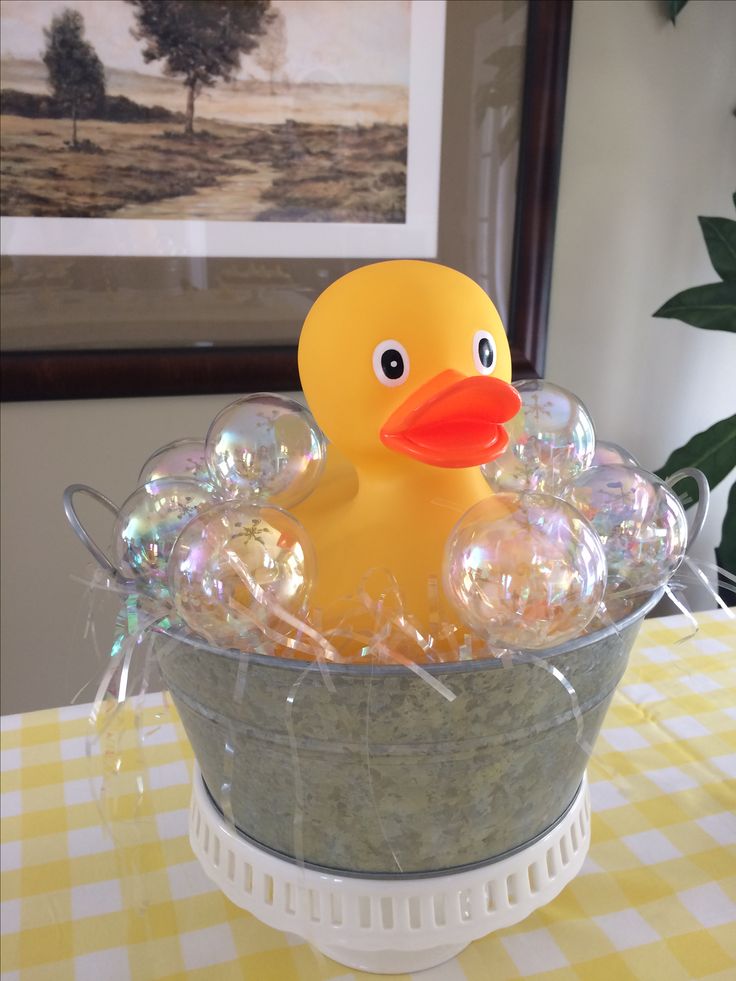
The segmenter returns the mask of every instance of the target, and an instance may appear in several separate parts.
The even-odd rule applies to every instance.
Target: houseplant
[[[657,317],[675,319],[705,330],[718,330],[736,333],[736,221],[728,218],[699,216],[699,221],[711,262],[721,281],[687,289],[677,294],[660,307],[653,315]],[[715,423],[672,452],[663,465],[656,472],[663,480],[682,468],[695,467],[703,471],[712,489],[736,469],[736,414]],[[730,489],[720,545],[716,548],[716,564],[730,576],[736,576],[736,481]],[[733,589],[722,575],[719,580],[720,591],[725,602],[735,602]],[[697,488],[685,485],[688,493],[687,506],[697,502]]]

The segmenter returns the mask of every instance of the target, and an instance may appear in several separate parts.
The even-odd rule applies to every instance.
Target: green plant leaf
[[[681,469],[691,467],[700,469],[705,475],[711,490],[736,467],[736,414],[714,424],[706,430],[693,436],[686,444],[672,452],[662,467],[654,472],[662,479],[666,479],[673,473]],[[697,489],[693,481],[683,481],[682,485],[678,485],[678,493],[683,494],[686,490],[692,504],[698,500]]]
[[[690,288],[674,296],[654,313],[654,317],[677,319],[696,327],[707,329],[736,332],[736,281],[728,281]]]
[[[736,280],[736,220],[718,217],[707,217],[699,216],[699,220],[711,261],[715,270],[722,279],[728,281]]]
[[[666,0],[667,4],[667,9],[669,18],[674,25],[677,17],[688,1],[689,0]]]
[[[722,527],[722,539],[715,551],[717,565],[732,575],[736,577],[736,482],[731,488],[728,496],[726,512]],[[723,599],[729,605],[736,605],[736,594],[729,589],[722,588],[720,592]],[[730,586],[735,586],[725,577],[720,577],[722,582]]]

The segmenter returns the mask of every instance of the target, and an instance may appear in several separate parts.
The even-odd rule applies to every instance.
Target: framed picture
[[[187,78],[166,60],[163,44],[138,16],[147,5],[120,0],[4,1],[2,62],[3,164],[2,348],[3,398],[11,400],[218,393],[297,389],[296,344],[301,324],[316,295],[331,281],[369,260],[407,256],[435,259],[465,271],[490,293],[508,327],[516,377],[542,375],[571,14],[571,0],[452,0],[447,4],[433,0],[276,0],[258,5],[268,16],[259,35],[246,37],[235,67],[189,93]],[[101,63],[104,93],[77,112],[53,75],[50,51],[63,9],[79,12],[70,28]],[[115,44],[105,45],[114,6],[119,8]],[[336,12],[351,9],[356,42]],[[187,8],[187,0],[160,0],[159,6]],[[83,178],[107,171],[107,183]],[[23,49],[24,30],[36,39]],[[328,54],[338,48],[347,61]]]
[[[436,256],[445,14],[445,0],[349,0],[280,0],[251,9],[226,2],[210,4],[222,36],[212,31],[212,12],[187,0],[155,0],[156,10],[119,0],[72,0],[60,13],[56,2],[3,0],[4,50],[3,69],[5,94],[4,155],[8,163],[4,196],[1,253],[13,255],[102,256],[331,258],[432,257]],[[86,52],[90,77],[86,91],[71,74]],[[43,110],[62,113],[58,119],[20,114]],[[231,21],[236,14],[243,20],[240,36]]]

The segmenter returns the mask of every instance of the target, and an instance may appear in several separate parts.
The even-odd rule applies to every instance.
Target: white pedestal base
[[[406,951],[393,949],[362,951],[340,947],[331,947],[311,941],[312,945],[326,956],[347,967],[365,972],[379,974],[411,974],[440,965],[450,960],[466,948],[466,943],[433,947],[422,950],[414,950]]]
[[[429,968],[451,959],[474,940],[518,922],[553,899],[578,873],[590,844],[590,809],[587,776],[566,814],[543,836],[510,856],[469,870],[420,878],[369,879],[305,868],[268,853],[227,825],[211,801],[199,772],[195,767],[189,829],[192,848],[207,874],[235,904],[250,912],[267,925],[302,936],[325,955],[350,968],[376,973],[409,973]]]

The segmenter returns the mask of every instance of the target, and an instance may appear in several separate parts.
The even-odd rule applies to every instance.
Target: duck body
[[[336,601],[357,593],[368,570],[387,571],[397,582],[405,610],[424,632],[435,617],[452,622],[454,616],[442,593],[441,582],[444,546],[456,522],[469,506],[489,494],[488,486],[479,471],[454,473],[424,473],[426,466],[416,462],[411,472],[400,475],[376,472],[344,471],[339,480],[346,490],[352,485],[352,493],[340,500],[317,491],[296,511],[317,551],[318,577],[312,600],[314,605],[329,614]],[[336,464],[342,470],[344,463]]]
[[[478,466],[502,452],[508,441],[502,425],[518,411],[520,399],[510,384],[510,354],[501,321],[490,299],[474,282],[458,272],[430,262],[399,260],[361,267],[330,286],[315,303],[305,323],[299,343],[299,372],[310,410],[330,441],[326,471],[316,490],[294,510],[316,547],[318,575],[311,605],[327,612],[341,599],[357,592],[368,570],[388,571],[397,583],[405,612],[422,632],[438,619],[454,620],[441,588],[444,547],[455,523],[469,507],[491,494]]]

